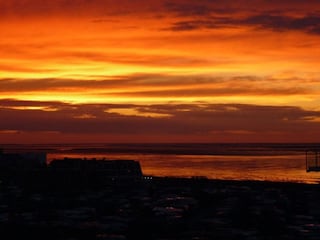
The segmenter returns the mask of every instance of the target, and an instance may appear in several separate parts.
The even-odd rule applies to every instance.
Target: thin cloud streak
[[[190,96],[225,95],[254,95],[258,94],[265,95],[281,95],[283,96],[300,94],[301,95],[313,95],[318,93],[313,87],[317,85],[317,81],[304,81],[303,79],[295,78],[273,79],[275,78],[263,78],[252,76],[245,76],[223,77],[219,76],[215,77],[209,76],[188,76],[152,75],[139,74],[125,77],[119,76],[104,80],[85,80],[63,79],[2,79],[0,83],[0,92],[7,93],[29,92],[56,91],[69,89],[75,92],[91,92],[98,95],[105,94],[136,96],[162,97],[171,96]]]
[[[256,28],[260,30],[268,30],[284,32],[285,31],[302,31],[307,33],[316,34],[320,34],[320,15],[306,15],[302,17],[296,17],[280,15],[270,14],[263,14],[259,15],[254,15],[243,18],[239,17],[218,17],[210,16],[196,20],[186,20],[174,22],[171,27],[167,28],[167,30],[178,31],[190,31],[200,29],[217,29],[228,28],[247,27],[251,26]]]

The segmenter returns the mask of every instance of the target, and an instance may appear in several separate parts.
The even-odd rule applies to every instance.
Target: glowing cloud
[[[144,133],[144,139],[162,140],[167,139],[181,140],[183,133],[192,141],[211,141],[217,139],[210,134],[204,139],[205,134],[216,132],[230,136],[241,136],[253,141],[258,140],[255,134],[265,134],[269,140],[290,139],[293,127],[298,127],[297,135],[316,129],[320,100],[319,66],[320,58],[320,13],[314,10],[320,8],[319,0],[311,0],[306,4],[299,0],[269,1],[265,0],[241,1],[205,1],[179,0],[172,2],[160,0],[115,1],[109,0],[76,0],[72,1],[30,0],[0,0],[1,37],[0,42],[0,104],[1,134],[10,135],[12,140],[31,131],[37,131],[39,139],[43,140],[45,133],[58,132],[52,139],[61,139],[68,134],[77,134],[83,136],[94,134],[100,142],[104,137],[97,137],[98,130],[87,126],[92,123],[114,139],[132,140],[132,134],[139,134],[138,129]],[[272,119],[269,114],[287,113],[287,107],[293,108],[295,112],[304,113],[294,121],[285,114],[275,121],[282,129],[268,129],[269,123],[263,119]],[[244,115],[255,119],[248,121],[238,117],[237,112],[244,113],[251,107],[262,114]],[[216,108],[200,108],[200,104],[207,106],[227,106],[229,110],[224,110],[222,116],[210,115],[219,112]],[[215,126],[209,123],[212,117],[224,120],[223,126],[218,120]],[[314,140],[315,138],[302,136],[298,139]],[[68,135],[68,142],[77,137]],[[23,117],[25,124],[18,122]],[[160,127],[168,132],[159,132]],[[158,107],[168,105],[168,109]],[[51,123],[50,127],[43,122]],[[64,121],[62,115],[69,121]]]

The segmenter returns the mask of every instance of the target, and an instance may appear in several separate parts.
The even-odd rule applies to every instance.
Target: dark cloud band
[[[146,105],[124,104],[120,105],[116,104],[70,104],[58,102],[45,102],[8,100],[0,100],[0,131],[42,131],[81,134],[123,134],[176,134],[187,135],[194,134],[206,135],[216,131],[241,132],[253,132],[257,133],[265,131],[274,132],[284,132],[282,133],[294,132],[298,135],[309,131],[320,132],[319,120],[320,116],[320,111],[308,111],[297,107],[279,106],[265,106],[237,104],[210,104],[206,103],[184,104],[162,104]],[[135,110],[139,115],[132,114],[124,115],[114,112],[115,109]],[[152,114],[164,115],[167,117],[152,117]],[[47,111],[45,107],[55,108],[55,111]],[[15,121],[19,119],[24,121]]]

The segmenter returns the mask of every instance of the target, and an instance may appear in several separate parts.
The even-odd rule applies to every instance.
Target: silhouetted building
[[[44,176],[46,171],[47,166],[46,161],[46,153],[37,153],[33,152],[19,153],[6,153],[2,150],[0,153],[0,181],[4,183],[13,184],[25,185],[26,184],[31,185],[35,182],[42,181],[42,176]]]
[[[320,170],[320,151],[316,149],[312,149],[314,150],[307,150],[306,153],[306,172],[315,171],[319,172]]]
[[[98,174],[102,174],[107,177],[121,178],[126,177],[132,178],[137,177],[142,177],[142,172],[140,164],[138,161],[130,160],[100,160],[92,159],[90,160],[78,158],[66,158],[62,160],[54,160],[48,165],[49,169],[59,171],[73,171],[79,172],[85,174],[93,173]]]
[[[3,170],[28,170],[33,169],[42,168],[46,167],[46,153],[37,153],[33,152],[19,153],[4,153],[1,149],[0,152],[0,171]]]
[[[47,168],[46,174],[48,181],[48,186],[53,188],[74,190],[78,189],[95,188],[103,187],[107,185],[119,185],[128,186],[132,184],[140,182],[143,178],[143,177],[139,161],[129,160],[104,160],[90,159],[92,160],[77,158],[66,158],[51,161]]]
[[[105,160],[73,158],[58,159],[54,160],[47,164],[45,153],[5,153],[1,150],[0,155],[0,181],[6,182],[19,185],[45,188],[68,189],[97,187],[106,185],[123,183],[127,185],[131,183],[138,182],[143,179],[141,167],[139,161],[129,160]]]

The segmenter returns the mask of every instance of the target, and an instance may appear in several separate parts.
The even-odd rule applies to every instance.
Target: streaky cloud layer
[[[0,53],[0,136],[2,142],[27,141],[33,133],[36,141],[55,141],[113,141],[192,141],[318,141],[314,133],[319,132],[320,76],[319,64],[320,60],[320,2],[316,0],[305,2],[298,0],[271,1],[263,0],[238,1],[178,0],[173,2],[161,0],[120,0],[116,2],[112,0],[14,0],[8,1],[0,0]]]

